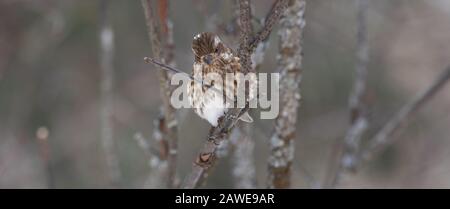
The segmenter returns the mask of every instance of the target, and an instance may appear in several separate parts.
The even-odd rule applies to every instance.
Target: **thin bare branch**
[[[272,6],[271,10],[270,11],[266,17],[264,26],[256,35],[252,40],[248,48],[249,51],[253,51],[258,46],[260,42],[262,42],[268,38],[274,26],[278,21],[285,10],[288,4],[289,0],[277,0]]]
[[[297,115],[297,110],[299,106],[299,102],[301,97],[300,92],[300,86],[302,73],[303,49],[302,45],[303,39],[303,34],[305,23],[305,19],[304,15],[306,3],[304,0],[291,0],[286,11],[282,16],[280,22],[281,27],[278,35],[280,36],[278,63],[280,75],[280,113],[275,122],[275,130],[270,140],[270,154],[268,162],[268,170],[269,172],[267,186],[270,188],[289,188],[291,185],[290,181],[291,167],[294,156],[294,142],[296,129]]]
[[[378,153],[389,145],[393,143],[395,139],[395,135],[400,128],[406,125],[409,120],[408,119],[412,116],[423,106],[429,101],[430,101],[435,94],[444,87],[446,83],[450,80],[450,65],[444,72],[440,74],[432,84],[424,91],[416,95],[414,99],[410,102],[404,105],[385,125],[370,141],[368,146],[360,152],[357,164],[356,163],[355,169],[360,167],[364,165],[363,163],[373,158],[376,153]]]
[[[100,115],[101,134],[100,136],[103,149],[105,153],[106,161],[108,169],[108,175],[113,186],[119,186],[121,177],[121,173],[118,159],[115,148],[114,135],[114,129],[112,121],[113,113],[113,97],[114,75],[114,69],[113,65],[114,55],[114,32],[111,27],[107,13],[109,1],[105,0],[102,0],[99,5],[100,25],[99,37],[100,45],[100,66],[101,70],[100,93],[100,106],[101,110]]]
[[[181,74],[185,76],[191,80],[196,82],[207,88],[217,92],[218,93],[222,94],[222,91],[215,87],[207,84],[207,83],[194,77],[191,75],[186,73],[181,70],[170,66],[156,60],[152,58],[148,57],[144,57],[144,61],[147,63],[151,63],[161,68],[159,69],[162,70],[171,71],[172,72]]]
[[[354,82],[353,91],[349,99],[350,121],[350,126],[342,144],[337,145],[335,153],[331,162],[338,161],[335,163],[331,163],[330,166],[329,176],[326,185],[328,187],[335,187],[338,183],[343,169],[350,169],[354,166],[355,160],[359,151],[361,142],[363,135],[368,127],[367,112],[367,104],[363,97],[366,95],[367,89],[368,65],[369,58],[368,53],[369,49],[367,23],[368,0],[357,0],[357,32],[356,55],[356,76]]]
[[[176,170],[177,136],[177,121],[175,115],[175,110],[170,104],[170,100],[171,90],[168,81],[168,76],[167,72],[163,70],[159,70],[158,75],[160,83],[160,95],[163,102],[163,107],[164,119],[165,123],[164,126],[167,131],[165,137],[170,145],[169,148],[168,166],[167,175],[168,177],[167,182],[167,186],[170,188],[174,187],[176,178]],[[159,31],[156,20],[153,13],[150,0],[141,0],[142,5],[145,13],[146,22],[148,31],[148,35],[150,40],[152,52],[154,57],[159,60],[163,57],[161,50],[162,46]],[[160,7],[168,9],[166,4],[165,7]]]
[[[192,80],[197,82],[200,84],[204,83],[202,81],[195,78],[192,75],[188,74],[181,70],[174,67],[172,67],[154,59],[155,58],[145,57],[144,58],[144,62],[149,63],[151,63],[159,67],[160,67],[161,70],[166,70],[170,71],[174,73],[179,73],[184,75]],[[211,86],[206,86],[209,87]]]

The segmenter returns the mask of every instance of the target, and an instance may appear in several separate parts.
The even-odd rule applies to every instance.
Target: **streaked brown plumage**
[[[229,107],[235,103],[239,91],[243,90],[242,86],[244,81],[241,72],[241,66],[238,57],[234,54],[232,50],[223,43],[218,36],[212,33],[207,32],[195,35],[192,45],[192,49],[195,55],[192,75],[198,80],[203,81],[203,85],[193,80],[188,87],[188,97],[191,105],[199,116],[205,119],[214,126],[217,126],[218,119],[225,113]],[[252,74],[248,74],[249,88],[248,98],[253,99],[256,94],[256,75]],[[252,119],[248,114],[244,114],[240,119],[251,123]]]

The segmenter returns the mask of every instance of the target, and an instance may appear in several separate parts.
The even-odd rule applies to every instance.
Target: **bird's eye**
[[[217,53],[219,52],[219,49],[217,47],[214,52]]]

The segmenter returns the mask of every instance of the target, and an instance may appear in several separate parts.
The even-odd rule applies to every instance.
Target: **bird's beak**
[[[208,55],[204,56],[203,60],[206,64],[210,65],[212,62],[212,56],[211,55]]]

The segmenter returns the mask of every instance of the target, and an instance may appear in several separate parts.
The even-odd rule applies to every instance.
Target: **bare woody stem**
[[[364,162],[368,161],[373,158],[374,155],[382,150],[390,144],[394,142],[397,131],[407,123],[409,118],[415,114],[426,102],[430,101],[433,96],[440,90],[441,90],[450,79],[450,65],[444,72],[440,74],[432,84],[426,89],[422,92],[416,95],[414,99],[410,102],[404,105],[385,125],[370,141],[366,149],[362,150],[359,154],[359,160],[356,165],[354,169],[360,169],[364,164]]]
[[[357,32],[356,55],[356,64],[355,68],[356,74],[354,81],[353,89],[349,100],[350,120],[350,126],[342,143],[338,144],[336,148],[335,155],[331,161],[334,162],[337,158],[337,163],[331,163],[330,166],[329,176],[325,186],[330,187],[335,187],[338,183],[344,169],[348,170],[353,168],[360,146],[363,135],[368,127],[367,112],[367,104],[363,97],[366,95],[367,89],[368,65],[369,58],[368,53],[369,49],[367,23],[368,0],[357,0]]]
[[[247,101],[246,107],[241,109],[237,108],[230,109],[220,120],[217,127],[212,127],[208,136],[208,138],[193,164],[192,170],[186,178],[182,186],[184,188],[198,188],[207,176],[210,170],[214,165],[217,159],[215,152],[222,141],[227,138],[238,119],[241,115],[248,111],[249,107]],[[268,37],[273,28],[274,24],[265,25],[254,39],[253,43],[257,46],[261,41]],[[283,13],[286,7],[287,6],[278,6],[271,10],[267,16],[271,18],[270,22],[276,23],[279,19],[279,15],[274,15],[270,13]],[[255,49],[255,48],[247,47],[241,54],[241,61],[243,60],[242,57],[251,56]],[[287,0],[277,0],[273,5],[287,5]],[[241,28],[241,33],[247,30]],[[263,34],[261,31],[266,31]],[[242,65],[245,66],[252,66],[250,65]],[[239,49],[238,52],[242,50],[243,49]]]
[[[239,25],[241,29],[240,36],[240,43],[238,51],[238,55],[241,61],[240,61],[245,71],[243,72],[250,72],[251,70],[251,53],[247,53],[251,50],[249,50],[249,45],[250,39],[252,36],[251,11],[251,4],[250,0],[240,0],[238,1],[239,5]]]
[[[254,153],[255,142],[252,136],[253,123],[238,123],[229,136],[229,141],[232,146],[232,173],[234,188],[253,189],[251,188],[256,188]],[[255,62],[250,54],[245,54],[251,38],[253,34],[252,19],[253,15],[251,10],[252,6],[251,2],[247,0],[236,0],[235,13],[235,19],[233,22],[236,29],[239,24],[242,31],[240,34],[240,44],[238,54],[239,57],[243,57],[242,63],[245,63],[245,69],[250,72],[256,72],[258,67],[262,63],[262,59]],[[259,56],[263,56],[265,51],[261,50]]]
[[[175,110],[170,104],[170,100],[171,90],[168,81],[168,76],[167,72],[163,70],[159,70],[158,74],[160,85],[160,95],[163,102],[163,109],[164,119],[165,123],[163,127],[167,129],[165,137],[169,144],[168,156],[167,160],[168,164],[167,177],[167,186],[170,188],[174,187],[175,182],[176,178],[176,157],[177,149],[176,151],[177,137],[177,121],[175,117]],[[141,0],[142,5],[145,13],[146,23],[152,51],[155,58],[159,60],[163,57],[161,50],[162,46],[159,32],[156,19],[153,13],[150,0]]]
[[[100,25],[99,39],[100,41],[100,67],[101,71],[100,92],[100,122],[101,130],[100,137],[103,150],[105,154],[109,177],[112,184],[115,187],[119,186],[121,178],[121,173],[118,158],[116,154],[114,138],[114,129],[112,121],[113,113],[113,97],[114,75],[114,69],[113,65],[114,55],[114,33],[112,29],[107,16],[107,12],[109,1],[105,0],[102,0],[99,5]]]
[[[202,81],[195,78],[193,76],[186,73],[178,69],[165,64],[152,58],[148,57],[144,57],[144,62],[149,63],[151,63],[157,66],[162,70],[170,71],[174,73],[179,73],[184,75],[192,80],[200,84],[204,83]],[[207,87],[209,87],[208,85]]]
[[[294,155],[294,145],[297,117],[297,110],[299,106],[299,102],[301,97],[299,88],[301,81],[303,50],[302,44],[305,21],[304,13],[306,4],[304,0],[291,0],[286,11],[282,16],[280,22],[281,27],[279,31],[279,38],[280,36],[278,63],[280,75],[280,113],[275,122],[275,130],[270,140],[270,153],[268,163],[268,170],[269,172],[267,186],[270,188],[289,188],[291,185],[290,181],[291,173],[291,166]]]
[[[249,44],[248,50],[250,51],[254,51],[256,47],[257,47],[259,43],[265,41],[269,36],[274,26],[278,21],[286,8],[288,3],[288,0],[277,0],[272,6],[271,10],[265,18],[264,28],[258,32],[256,36],[253,38]]]

